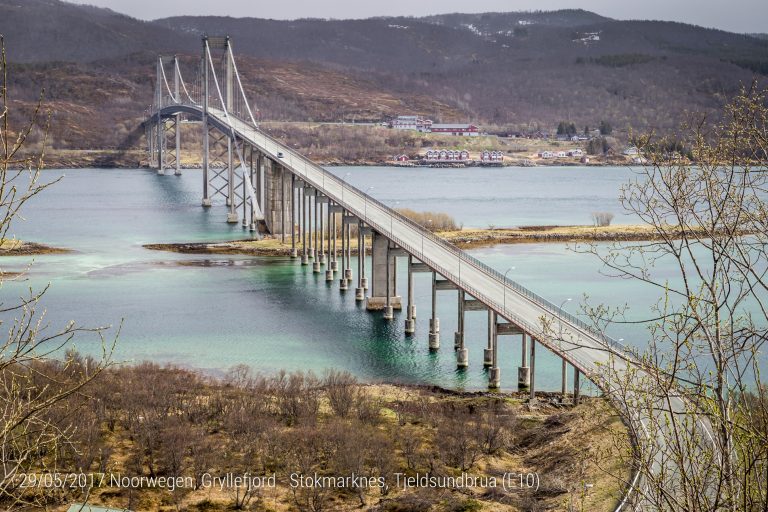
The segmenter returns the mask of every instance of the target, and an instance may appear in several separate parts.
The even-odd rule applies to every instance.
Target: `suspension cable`
[[[175,71],[179,79],[180,84],[185,94],[189,99],[191,103],[195,105],[199,105],[192,97],[189,92],[182,76],[178,62],[178,59],[175,59],[174,62]],[[180,101],[177,102],[181,103]]]
[[[207,58],[211,68],[215,86],[228,125],[230,129],[230,136],[234,142],[237,156],[241,166],[243,180],[246,184],[246,188],[251,202],[252,211],[256,213],[258,217],[264,217],[261,209],[255,197],[255,192],[249,179],[246,179],[246,171],[245,160],[242,152],[242,148],[237,139],[235,130],[225,104],[213,64],[209,46],[206,39],[205,48]]]
[[[245,95],[241,80],[234,57],[232,50],[231,44],[227,45],[229,54],[233,67],[234,72],[236,77],[241,96],[246,108],[248,114],[254,127],[258,126],[256,122],[250,106],[248,101]]]
[[[167,79],[163,64],[162,57],[159,57],[159,65],[163,81],[170,97],[175,103],[180,103],[179,99],[177,99],[171,91]]]

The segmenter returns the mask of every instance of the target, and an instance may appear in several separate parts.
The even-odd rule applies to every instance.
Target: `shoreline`
[[[43,255],[44,254],[64,254],[74,252],[68,249],[50,246],[44,244],[33,242],[28,242],[17,240],[5,240],[0,242],[0,257],[5,256]]]
[[[647,241],[660,238],[651,227],[638,225],[600,227],[588,226],[530,226],[515,228],[473,229],[439,232],[435,234],[462,249],[486,247],[506,244],[529,243],[594,242]],[[245,239],[215,242],[188,242],[143,244],[146,249],[189,254],[236,254],[256,256],[290,256],[291,247],[290,242],[283,244],[278,237],[265,236],[262,240]],[[357,254],[357,238],[353,237],[351,248],[352,254]],[[370,246],[366,245],[366,253],[370,253]]]
[[[51,169],[79,169],[92,168],[115,169],[149,169],[153,168],[147,160],[146,151],[139,149],[118,150],[98,149],[96,150],[65,150],[51,151],[46,154],[45,167]],[[633,165],[626,160],[608,159],[596,155],[589,163],[583,163],[569,159],[547,159],[509,157],[504,161],[494,165],[492,167],[506,168],[594,167],[622,167]],[[345,160],[332,158],[328,159],[319,158],[315,163],[324,167],[342,167],[346,166],[426,169],[437,168],[473,168],[485,166],[480,162],[469,166],[436,165],[435,167],[404,164],[387,159],[364,160],[360,159],[349,159]],[[195,158],[187,156],[183,158],[182,169],[200,169],[202,164]]]

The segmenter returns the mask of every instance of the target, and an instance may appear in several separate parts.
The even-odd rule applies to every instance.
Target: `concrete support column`
[[[430,322],[429,337],[429,346],[430,350],[437,350],[440,344],[439,331],[439,319],[436,312],[437,300],[437,275],[434,270],[432,273],[432,281],[431,300],[432,310]]]
[[[290,218],[292,206],[284,199],[291,194],[291,183],[286,178],[286,173],[290,172],[277,162],[260,155],[256,169],[256,182],[255,193],[261,207],[264,218],[264,223],[268,232],[273,235],[279,235],[284,241],[284,232],[287,228],[286,219]]]
[[[535,354],[536,342],[535,338],[531,337],[530,342],[530,399],[531,401],[535,400]]]
[[[492,360],[493,356],[492,349],[492,340],[494,328],[494,324],[493,313],[489,307],[488,312],[487,337],[487,345],[483,352],[483,364],[485,368],[492,366]]]
[[[337,258],[338,254],[337,249],[337,241],[338,229],[336,221],[337,217],[335,213],[333,213],[331,218],[332,226],[332,235],[333,239],[332,243],[331,264],[331,270],[338,271],[338,263]]]
[[[286,171],[284,167],[280,175],[280,202],[281,206],[280,225],[281,243],[285,244],[286,222],[286,217],[285,213],[289,206],[286,202],[286,181],[285,177]]]
[[[320,217],[318,211],[319,205],[317,191],[313,196],[314,229],[314,249],[313,254],[314,258],[313,267],[313,273],[320,273],[320,260],[319,255],[321,251],[318,242],[318,221]]]
[[[308,265],[309,262],[307,248],[307,207],[306,203],[307,199],[303,183],[298,192],[299,193],[300,225],[300,229],[302,241],[302,250],[301,265]]]
[[[464,368],[468,367],[468,350],[465,346],[465,294],[464,290],[458,289],[458,330],[455,334],[455,344],[457,363],[457,368]]]
[[[459,347],[463,345],[464,327],[464,291],[458,288],[457,293],[458,297],[457,306],[457,329],[454,334],[454,350],[459,349]]]
[[[363,295],[365,297],[365,292],[368,288],[368,279],[366,276],[366,237],[365,230],[362,229],[363,224],[361,219],[359,226],[362,232],[359,243],[358,249],[358,253],[361,254],[361,258],[360,263],[361,263],[360,274],[360,287],[364,290]]]
[[[326,264],[326,254],[324,248],[325,241],[324,224],[324,213],[325,205],[328,201],[328,197],[321,197],[322,200],[319,205],[319,233],[320,241],[318,246],[319,256],[319,264],[322,266]]]
[[[365,303],[368,310],[384,310],[388,303],[394,309],[401,309],[401,297],[396,295],[396,276],[395,259],[390,253],[389,247],[390,243],[388,239],[373,230],[371,238],[371,260],[370,295]]]
[[[409,255],[407,264],[408,268],[407,281],[407,310],[406,314],[405,327],[404,331],[406,335],[412,335],[415,331],[415,321],[413,317],[414,310],[413,299],[414,292],[413,275],[412,267],[413,263],[413,259],[412,255]]]
[[[365,289],[363,288],[364,272],[364,263],[365,253],[364,246],[363,225],[361,220],[358,224],[358,252],[357,256],[358,284],[356,291],[356,300],[361,301],[365,300]]]
[[[295,175],[291,172],[291,181],[290,179],[291,193],[290,195],[291,199],[290,204],[291,208],[290,212],[291,228],[291,249],[290,258],[297,258],[296,237],[296,200],[296,196],[297,192],[295,184]]]
[[[498,389],[500,386],[500,369],[498,366],[498,336],[496,326],[497,326],[498,318],[496,312],[492,312],[492,322],[491,345],[492,356],[491,361],[491,366],[489,370],[489,382],[488,387],[491,389]]]
[[[310,259],[314,259],[315,255],[315,248],[313,245],[313,226],[312,217],[313,207],[314,201],[313,201],[315,192],[312,188],[306,187],[310,190],[304,189],[307,196],[307,205],[308,209],[307,214],[307,223],[308,257]]]
[[[345,225],[344,220],[345,213],[342,209],[341,216],[341,224],[340,228],[341,232],[341,266],[340,289],[343,290],[348,290],[348,281],[346,277],[346,261],[347,252],[346,248],[349,242],[348,237],[347,225]]]
[[[332,235],[332,230],[334,230],[333,221],[336,216],[332,213],[333,205],[329,198],[327,212],[328,243],[328,265],[325,274],[327,282],[332,282],[334,278],[333,260],[334,254],[331,250],[331,237],[336,235]]]
[[[348,222],[345,227],[342,228],[346,230],[346,239],[347,243],[346,248],[346,255],[344,269],[344,276],[347,280],[349,285],[350,283],[351,285],[353,276],[351,265],[351,224]]]
[[[528,354],[526,333],[523,333],[521,343],[522,350],[521,361],[521,365],[518,369],[518,389],[521,390],[527,389],[531,383],[531,369],[528,365]]]
[[[578,368],[574,367],[574,386],[573,401],[574,405],[578,405],[580,398],[580,372]]]
[[[386,285],[385,298],[384,319],[389,320],[393,320],[393,309],[391,301],[391,297],[394,291],[392,288],[393,284],[393,280],[391,274],[394,270],[392,265],[389,264],[390,257],[390,244],[387,242],[386,251],[386,258],[387,264],[385,265],[386,279],[385,278]]]

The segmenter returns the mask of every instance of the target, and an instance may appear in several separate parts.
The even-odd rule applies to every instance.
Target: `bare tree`
[[[113,344],[106,344],[103,329],[86,329],[71,322],[59,330],[48,329],[43,314],[38,311],[39,300],[45,292],[31,290],[15,304],[0,302],[0,325],[8,335],[0,340],[0,462],[3,466],[0,475],[0,506],[8,511],[36,505],[43,497],[25,492],[19,485],[22,473],[56,471],[60,461],[55,455],[68,445],[75,428],[71,411],[62,403],[69,397],[87,392],[86,386],[109,365]],[[20,157],[28,136],[39,123],[42,106],[42,94],[28,122],[15,130],[10,123],[10,105],[7,86],[8,80],[4,40],[0,38],[0,242],[7,239],[12,223],[20,214],[22,207],[51,184],[41,182],[40,170],[43,165],[43,153],[31,156]],[[100,360],[82,359],[70,353],[64,357],[63,350],[78,334],[91,333],[101,338],[103,351]],[[0,288],[5,275],[0,271]]]
[[[685,511],[766,510],[768,506],[768,447],[765,385],[760,381],[761,357],[768,330],[768,149],[768,96],[753,84],[726,106],[721,121],[713,122],[703,117],[687,123],[673,141],[646,135],[636,142],[649,163],[621,192],[622,206],[654,229],[654,240],[646,243],[616,243],[605,251],[596,246],[589,247],[616,276],[633,279],[657,290],[660,298],[648,322],[649,342],[637,367],[617,378],[617,398],[624,401],[628,411],[645,411],[647,422],[637,433],[637,466],[644,484],[636,489],[647,509]],[[681,142],[690,149],[694,164],[682,158],[670,158],[668,147]],[[655,271],[661,265],[675,270],[672,276]]]

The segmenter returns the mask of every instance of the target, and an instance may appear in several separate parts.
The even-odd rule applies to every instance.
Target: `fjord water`
[[[452,337],[457,323],[455,291],[438,293],[442,348],[435,354],[426,349],[430,305],[430,275],[416,274],[417,334],[404,337],[402,312],[391,323],[365,311],[350,292],[340,293],[338,287],[289,258],[179,254],[143,249],[145,243],[242,239],[251,236],[238,225],[225,224],[225,208],[220,202],[208,209],[200,208],[201,170],[185,170],[182,176],[159,176],[152,170],[44,170],[43,181],[62,179],[26,205],[23,220],[16,220],[11,233],[18,238],[72,249],[74,253],[37,256],[23,281],[5,281],[0,292],[6,306],[32,289],[51,284],[42,301],[51,331],[71,320],[83,326],[122,325],[115,360],[135,362],[145,360],[182,365],[216,374],[242,362],[257,371],[346,369],[365,380],[422,383],[469,389],[486,387],[487,376],[482,366],[482,351],[486,342],[486,313],[467,312],[467,343],[471,365],[467,371],[456,372]],[[393,206],[449,213],[466,226],[546,224],[587,224],[592,210],[617,213],[617,222],[631,222],[631,218],[619,216],[618,188],[632,176],[632,170],[620,168],[413,169],[341,167],[330,171]],[[558,304],[572,297],[566,309],[577,313],[582,295],[588,293],[591,301],[617,305],[630,302],[632,314],[643,318],[653,298],[649,291],[632,283],[603,276],[596,258],[567,250],[566,244],[518,244],[473,250],[476,257],[503,272],[511,268],[509,276]],[[519,337],[500,337],[500,357],[503,389],[514,388],[520,354]],[[560,389],[560,362],[541,348],[537,353],[537,384],[543,389]],[[645,332],[640,328],[614,327],[613,334],[641,347]],[[79,336],[75,347],[83,353],[96,353],[102,345],[94,335]],[[32,257],[7,257],[0,260],[3,272],[24,270]],[[405,292],[406,274],[400,271],[398,291]]]

